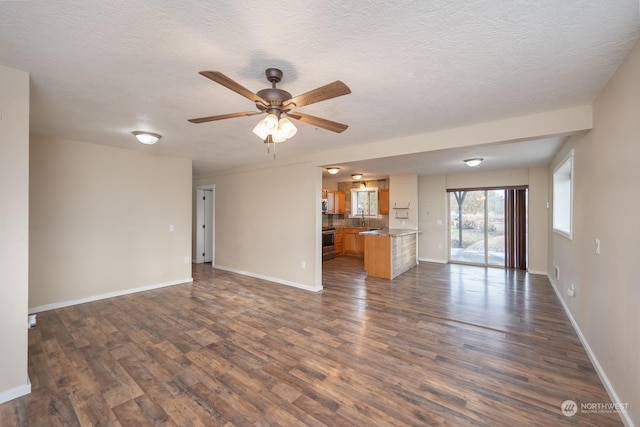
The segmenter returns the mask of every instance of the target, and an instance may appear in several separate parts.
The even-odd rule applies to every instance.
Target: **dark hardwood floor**
[[[580,413],[568,418],[559,410],[562,402],[569,399],[578,402],[610,402],[602,385],[546,277],[479,267],[423,263],[392,281],[365,278],[360,259],[341,257],[324,263],[324,291],[313,293],[198,265],[194,269],[194,283],[155,290],[39,313],[37,327],[29,331],[29,370],[33,393],[0,405],[1,426],[175,425],[179,426],[252,425],[312,426],[463,425],[491,426],[622,425],[617,414]]]

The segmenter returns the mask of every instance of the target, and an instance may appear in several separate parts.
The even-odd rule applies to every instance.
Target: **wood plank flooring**
[[[579,414],[566,418],[559,407],[567,398],[579,402],[610,402],[602,385],[545,276],[478,267],[424,263],[391,281],[365,277],[361,258],[339,257],[324,264],[322,293],[313,293],[214,269],[204,263],[194,267],[194,282],[40,313],[37,327],[29,331],[29,370],[33,393],[0,405],[0,426],[147,426],[154,425],[187,426],[375,426],[426,425],[479,426],[622,425],[617,414]]]

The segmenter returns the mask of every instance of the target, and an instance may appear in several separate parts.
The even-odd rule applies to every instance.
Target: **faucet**
[[[366,226],[365,225],[365,217],[364,210],[361,210],[362,219],[361,224],[362,227]]]

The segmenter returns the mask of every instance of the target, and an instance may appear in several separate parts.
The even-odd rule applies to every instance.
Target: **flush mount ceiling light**
[[[134,131],[133,134],[137,139],[137,140],[143,144],[148,145],[152,145],[158,142],[158,141],[161,137],[161,135],[155,133],[140,131]]]
[[[283,72],[276,68],[266,68],[265,74],[272,87],[254,93],[218,71],[201,71],[200,74],[254,102],[257,110],[191,119],[190,123],[201,123],[225,119],[255,115],[263,113],[268,115],[253,128],[253,133],[267,144],[268,150],[272,143],[283,142],[293,137],[298,130],[288,118],[294,119],[313,126],[338,133],[344,132],[348,126],[340,123],[298,112],[293,110],[311,104],[345,95],[351,93],[349,88],[339,80],[294,97],[288,92],[276,87],[283,77]],[[275,157],[275,144],[274,146],[274,159]]]
[[[341,168],[335,167],[328,167],[330,168],[326,168],[326,169],[329,174],[334,175],[338,173],[340,169]]]
[[[483,158],[470,158],[472,159],[467,159],[463,161],[470,167],[475,167],[479,165],[483,160]]]
[[[351,175],[352,179],[357,180],[361,179],[363,176],[364,175],[360,173],[356,173]]]

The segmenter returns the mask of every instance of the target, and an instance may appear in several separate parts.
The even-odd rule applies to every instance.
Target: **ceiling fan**
[[[190,119],[190,123],[201,123],[239,117],[249,116],[266,113],[266,118],[260,121],[252,132],[269,144],[281,142],[292,137],[297,130],[287,117],[321,128],[340,133],[347,129],[348,125],[302,113],[292,110],[308,105],[351,93],[350,89],[341,81],[336,81],[294,97],[287,91],[277,88],[276,84],[282,80],[283,72],[276,68],[267,68],[264,74],[273,87],[264,89],[254,93],[218,71],[201,71],[200,74],[253,101],[258,111],[249,111]]]

